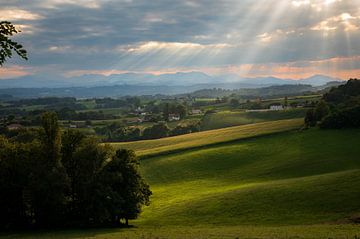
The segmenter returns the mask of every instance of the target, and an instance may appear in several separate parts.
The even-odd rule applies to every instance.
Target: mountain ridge
[[[51,77],[39,75],[33,75],[10,79],[6,79],[0,80],[0,88],[53,88],[76,87],[88,87],[101,86],[124,85],[149,86],[180,86],[209,85],[217,85],[222,86],[225,88],[230,88],[234,87],[239,88],[245,87],[250,88],[264,87],[273,85],[296,84],[309,84],[313,86],[318,86],[323,85],[329,82],[338,81],[342,81],[341,79],[323,75],[316,75],[306,78],[298,80],[290,79],[283,79],[271,76],[265,77],[244,78],[233,74],[212,76],[211,76],[202,72],[193,71],[195,72],[181,72],[164,74],[158,75],[142,73],[134,73],[112,74],[107,76],[96,74],[89,74],[72,77],[66,77],[59,75],[55,75]]]

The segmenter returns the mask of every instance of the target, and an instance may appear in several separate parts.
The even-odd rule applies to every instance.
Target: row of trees
[[[157,139],[166,137],[179,135],[191,133],[200,131],[200,123],[179,124],[174,129],[170,129],[166,122],[159,122],[142,130],[137,127],[132,127],[121,125],[114,123],[102,128],[95,128],[97,133],[105,136],[108,141],[114,141],[118,142],[129,141],[133,141],[147,139]]]
[[[360,127],[360,80],[354,79],[350,79],[347,83],[336,88],[331,89],[328,93],[324,95],[321,101],[317,104],[315,108],[308,110],[305,118],[305,122],[306,126],[311,127],[318,125],[322,128],[349,128]]]
[[[0,228],[50,227],[104,225],[119,225],[122,221],[127,224],[129,219],[133,219],[138,216],[143,205],[148,205],[151,192],[148,186],[139,173],[138,167],[139,162],[133,151],[123,150],[114,151],[110,146],[99,144],[95,138],[86,137],[81,132],[69,130],[62,133],[59,127],[56,113],[45,113],[42,118],[42,128],[38,130],[33,130],[32,137],[27,137],[22,140],[0,136],[0,190],[1,194],[0,201]]]

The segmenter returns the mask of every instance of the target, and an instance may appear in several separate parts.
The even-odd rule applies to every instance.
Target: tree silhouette
[[[1,66],[6,62],[7,58],[11,58],[13,54],[13,52],[17,53],[20,57],[26,60],[28,59],[27,56],[27,52],[23,47],[22,45],[10,39],[11,36],[20,32],[11,22],[5,21],[0,21],[0,66]]]

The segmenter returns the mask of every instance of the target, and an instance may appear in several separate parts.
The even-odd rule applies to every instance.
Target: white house
[[[175,114],[169,114],[168,118],[170,122],[171,121],[179,121],[181,119],[180,116],[181,115]]]
[[[23,127],[21,126],[23,125],[17,124],[11,124],[7,126],[7,129],[10,130],[17,130]]]
[[[202,111],[199,109],[192,109],[191,114],[193,115],[197,115],[202,114]]]
[[[275,111],[279,111],[284,110],[284,107],[281,105],[271,105],[270,108],[270,110]]]

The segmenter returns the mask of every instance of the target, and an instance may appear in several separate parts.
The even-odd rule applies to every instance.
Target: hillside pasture
[[[145,208],[140,218],[132,222],[133,228],[75,230],[29,233],[4,234],[4,238],[97,238],[102,239],[122,238],[169,239],[198,238],[250,238],[265,239],[269,238],[286,239],[292,238],[305,239],[357,239],[360,235],[360,226],[354,222],[360,215],[360,154],[360,130],[332,130],[324,131],[315,129],[298,132],[293,131],[240,140],[219,145],[209,145],[205,147],[141,160],[141,171],[151,186],[153,193],[151,205]]]
[[[358,157],[360,153],[360,140],[353,141],[349,145],[349,139],[360,139],[360,130],[334,131],[326,131],[312,130],[303,132],[290,132],[249,139],[238,142],[215,146],[147,159],[142,162],[142,172],[152,187],[154,194],[151,207],[145,209],[138,223],[148,225],[158,224],[163,225],[265,225],[269,226],[280,225],[305,225],[329,223],[351,223],[350,218],[360,214],[360,161]]]
[[[238,111],[222,111],[205,115],[202,122],[202,130],[209,130],[235,126],[270,121],[286,119],[300,118],[305,116],[306,109],[288,109],[290,110],[278,111],[252,112]]]
[[[117,143],[110,143],[115,148],[124,148],[133,150],[140,156],[148,156],[167,153],[192,148],[201,147],[203,146],[231,141],[268,134],[298,129],[303,125],[303,119],[292,119],[288,120],[272,121],[246,125],[214,130],[206,131],[173,137],[164,138],[155,140],[146,140],[133,142]]]

